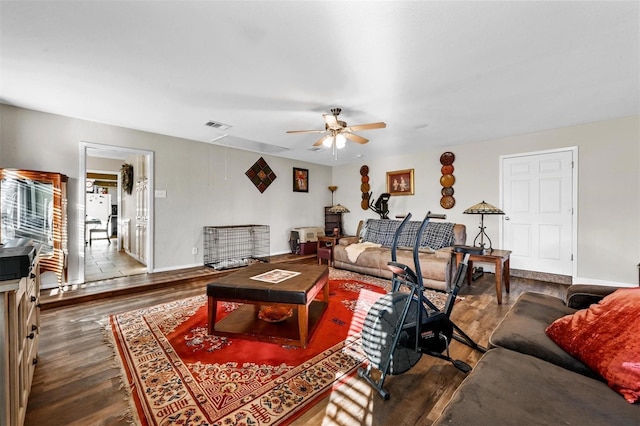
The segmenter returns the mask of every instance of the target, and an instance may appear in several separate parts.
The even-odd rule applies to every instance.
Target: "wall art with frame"
[[[307,169],[298,168],[294,167],[293,170],[293,192],[308,192],[309,184],[309,170]]]
[[[387,172],[387,192],[393,196],[410,195],[414,195],[415,188],[414,185],[414,169],[407,169],[401,170]]]

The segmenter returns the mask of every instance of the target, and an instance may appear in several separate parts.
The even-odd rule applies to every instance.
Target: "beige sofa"
[[[390,279],[393,273],[388,269],[387,264],[391,259],[391,248],[395,231],[401,222],[397,220],[369,219],[359,227],[359,236],[342,238],[334,249],[334,267]],[[464,245],[466,241],[466,229],[465,225],[433,221],[428,224],[424,234],[419,255],[419,260],[424,286],[435,290],[448,291],[455,274],[455,261],[452,261],[451,249],[452,245]],[[411,221],[404,229],[399,240],[399,248],[397,252],[397,262],[403,263],[415,271],[412,249],[420,222]],[[379,244],[379,247],[370,247],[363,249],[365,245]],[[359,248],[356,244],[368,242]],[[357,256],[354,260],[354,248]],[[348,257],[351,250],[351,259]]]

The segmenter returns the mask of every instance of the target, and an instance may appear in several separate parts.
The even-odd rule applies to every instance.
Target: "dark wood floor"
[[[183,271],[179,271],[171,282],[166,276],[146,288],[134,284],[140,278],[121,279],[104,299],[95,289],[86,294],[78,293],[77,298],[43,299],[45,309],[41,313],[40,350],[26,417],[25,425],[126,425],[131,419],[125,416],[128,409],[125,392],[121,388],[120,370],[113,356],[113,348],[106,342],[107,315],[162,303],[203,293],[206,283],[212,280],[211,274],[197,279],[190,277]],[[386,387],[391,395],[390,401],[384,401],[360,379],[355,377],[322,400],[294,424],[353,425],[430,425],[438,416],[465,375],[445,361],[424,356],[413,368],[404,374],[387,378]],[[502,306],[496,303],[494,275],[486,275],[460,292],[461,300],[456,304],[452,317],[459,326],[480,344],[486,345],[491,332],[523,291],[533,291],[556,295],[563,295],[567,286],[517,278],[512,278],[510,294],[504,295]],[[474,365],[482,355],[455,341],[452,346],[452,356]],[[118,292],[117,287],[126,290]]]

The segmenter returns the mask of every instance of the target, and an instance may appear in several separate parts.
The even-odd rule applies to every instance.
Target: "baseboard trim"
[[[567,275],[563,275],[555,274],[524,270],[514,269],[510,269],[510,275],[516,277],[541,281],[549,282],[559,284],[568,285],[572,285],[572,277]]]

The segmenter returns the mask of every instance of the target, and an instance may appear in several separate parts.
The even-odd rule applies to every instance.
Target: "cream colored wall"
[[[324,206],[330,203],[331,195],[327,188],[331,183],[331,171],[329,167],[280,158],[167,136],[85,121],[0,104],[0,167],[8,167],[60,172],[69,176],[69,276],[72,283],[77,281],[79,264],[83,247],[79,242],[81,238],[78,218],[81,213],[78,190],[80,141],[155,151],[155,189],[167,190],[167,198],[155,198],[155,223],[154,260],[155,270],[167,270],[202,264],[202,226],[254,224],[270,224],[272,254],[289,252],[288,236],[290,228],[300,226],[324,226]],[[262,155],[278,177],[262,195],[243,173]],[[310,170],[310,187],[308,193],[293,193],[292,188],[292,167],[302,167]],[[198,254],[192,255],[192,247],[199,247]]]
[[[463,210],[483,199],[492,204],[499,204],[499,160],[501,155],[577,146],[579,158],[577,279],[573,282],[613,282],[637,285],[640,253],[640,117],[636,116],[470,144],[430,149],[418,154],[403,155],[334,168],[263,155],[279,178],[261,195],[243,174],[259,158],[259,154],[160,135],[0,105],[0,167],[13,167],[66,173],[70,178],[69,196],[70,240],[70,278],[76,279],[79,248],[77,231],[78,205],[79,142],[83,141],[155,151],[155,189],[167,190],[167,198],[155,200],[155,269],[171,269],[202,263],[202,253],[191,255],[191,247],[202,247],[201,226],[255,223],[271,225],[271,250],[274,254],[288,251],[288,232],[291,227],[322,225],[323,207],[332,201],[327,185],[339,185],[334,199],[352,210],[343,216],[347,232],[354,233],[359,219],[376,216],[373,212],[360,210],[360,165],[368,164],[371,188],[375,197],[385,190],[386,171],[415,168],[416,196],[394,197],[390,200],[391,216],[411,212],[420,220],[428,210],[448,214],[448,220],[467,224],[470,239],[477,233],[478,217],[462,214]],[[455,207],[449,210],[440,208],[440,154],[446,151],[455,152]],[[292,166],[310,169],[310,193],[294,193],[291,189]],[[486,217],[485,224],[492,241],[498,241],[499,217]]]
[[[479,218],[475,216],[461,214],[465,209],[483,200],[499,206],[499,174],[500,156],[512,154],[578,146],[578,183],[577,275],[573,282],[616,283],[638,285],[638,265],[640,254],[640,116],[629,117],[465,145],[451,146],[428,150],[419,154],[403,155],[341,167],[333,168],[333,182],[340,186],[340,201],[352,211],[344,217],[347,232],[355,232],[359,219],[377,216],[373,212],[362,210],[359,206],[361,197],[359,169],[363,163],[369,166],[370,185],[375,197],[386,190],[386,171],[415,168],[415,196],[392,197],[389,203],[392,216],[411,212],[417,220],[422,220],[427,211],[446,213],[450,221],[464,223],[468,230],[468,244],[478,232]],[[440,154],[450,150],[457,156],[454,163],[456,182],[454,186],[456,203],[449,211],[440,207]],[[484,218],[487,231],[495,246],[499,244],[499,216],[489,216]]]

